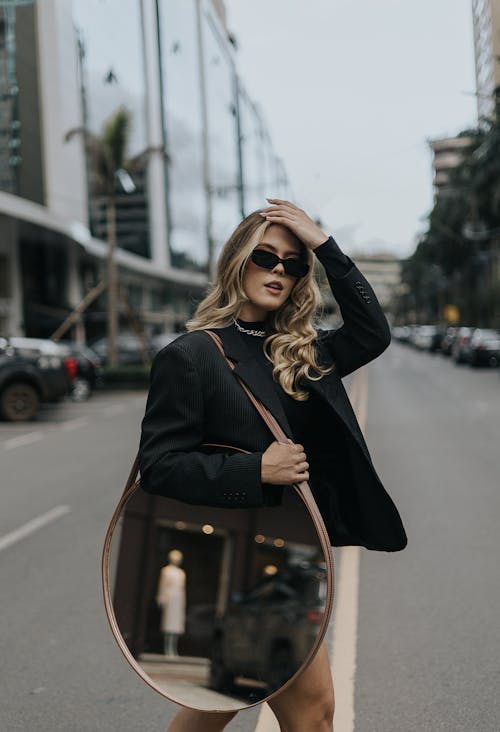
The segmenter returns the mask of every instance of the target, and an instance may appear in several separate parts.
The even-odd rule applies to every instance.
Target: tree
[[[118,309],[118,272],[116,262],[116,194],[118,185],[126,192],[131,192],[136,189],[133,180],[127,172],[143,161],[145,152],[131,160],[126,160],[131,115],[125,107],[120,107],[105,124],[101,135],[96,135],[83,127],[73,128],[65,134],[66,143],[76,135],[83,136],[91,178],[89,182],[92,192],[105,198],[108,252],[107,261],[107,317],[108,365],[113,368],[117,363]]]
[[[404,262],[403,279],[412,294],[405,300],[419,311],[434,319],[441,320],[443,302],[455,304],[459,307],[463,321],[481,325],[494,324],[498,313],[498,283],[495,279],[496,245],[500,232],[500,87],[495,91],[496,113],[491,119],[482,118],[482,128],[465,130],[458,135],[470,137],[471,142],[460,164],[450,171],[447,186],[440,192],[428,217],[428,229],[420,238],[415,252]]]

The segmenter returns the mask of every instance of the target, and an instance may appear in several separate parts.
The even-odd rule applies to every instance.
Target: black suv
[[[59,346],[51,341],[26,338],[0,338],[0,416],[9,421],[27,421],[35,418],[41,402],[59,400],[69,393],[71,382],[71,373],[68,362]]]
[[[266,578],[245,595],[233,601],[215,626],[212,650],[210,674],[210,687],[222,693],[232,693],[237,676],[246,677],[247,682],[252,679],[269,693],[284,684],[298,669],[306,658],[316,639],[323,617],[326,593],[326,573],[324,567],[316,565],[292,567],[283,567],[273,576]],[[255,692],[256,700],[259,692]]]

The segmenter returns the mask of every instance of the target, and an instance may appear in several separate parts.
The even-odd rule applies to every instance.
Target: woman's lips
[[[274,294],[280,294],[282,291],[283,290],[276,287],[272,287],[268,285],[264,285],[265,289]]]

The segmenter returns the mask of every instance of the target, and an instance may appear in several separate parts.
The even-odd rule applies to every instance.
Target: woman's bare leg
[[[183,708],[174,718],[166,732],[221,732],[237,713],[237,711],[224,713],[220,713],[204,712],[192,709]]]
[[[303,732],[307,730],[311,732],[333,732],[333,720],[335,704],[333,682],[329,659],[324,640],[308,668],[285,690],[272,699],[269,704],[279,723],[281,732]]]

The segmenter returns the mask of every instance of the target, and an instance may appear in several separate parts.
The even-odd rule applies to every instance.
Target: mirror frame
[[[138,472],[138,454],[132,466],[125,488],[111,519],[105,537],[101,560],[101,571],[102,587],[105,610],[112,633],[125,659],[136,673],[155,691],[168,700],[180,706],[208,713],[218,713],[230,711],[242,711],[269,701],[291,685],[296,679],[309,665],[315,656],[326,633],[333,608],[334,588],[334,564],[329,537],[321,515],[307,481],[291,485],[303,502],[314,524],[325,559],[327,582],[325,609],[317,636],[307,656],[295,673],[278,689],[269,694],[265,699],[234,709],[204,709],[197,707],[191,707],[170,696],[151,679],[132,655],[121,633],[114,611],[109,569],[112,538],[123,509],[131,495],[141,489],[140,478],[136,479]],[[235,446],[216,443],[202,443],[207,447],[217,447],[250,454],[250,451]]]

